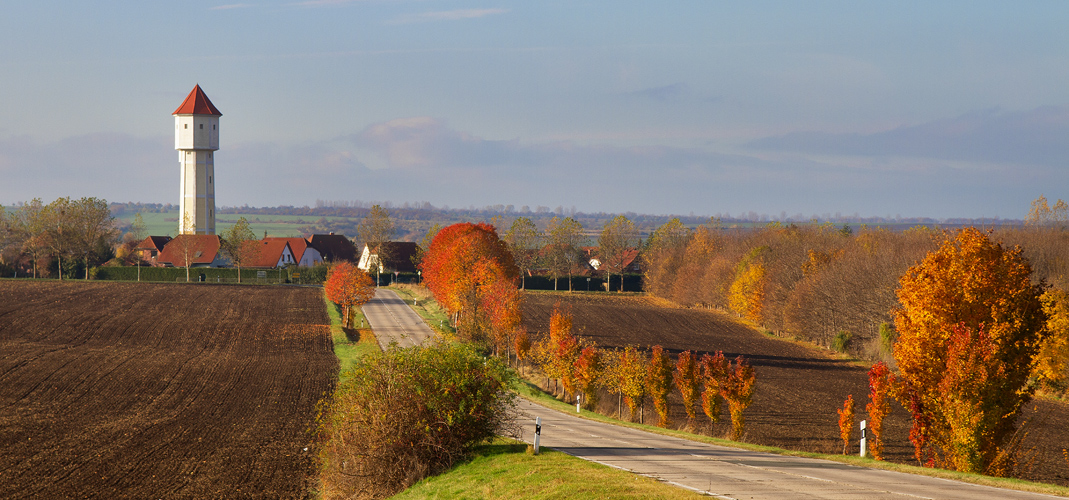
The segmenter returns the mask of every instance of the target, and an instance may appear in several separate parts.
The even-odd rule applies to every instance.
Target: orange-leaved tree
[[[1038,358],[1036,374],[1048,390],[1055,392],[1063,392],[1069,384],[1069,342],[1069,293],[1063,290],[1053,288],[1046,291],[1041,298],[1044,310],[1048,317],[1046,325],[1048,336],[1041,346]]]
[[[721,394],[722,384],[726,381],[729,364],[721,350],[714,355],[704,354],[701,359],[702,373],[702,378],[704,385],[704,389],[701,395],[703,411],[713,423],[718,423],[721,417],[723,398]]]
[[[645,377],[647,369],[647,356],[635,346],[627,346],[623,350],[615,352],[613,362],[609,367],[612,373],[611,382],[616,392],[622,395],[624,403],[628,406],[631,420],[634,421],[636,410],[639,410],[640,422],[644,420],[643,412],[644,400],[647,393],[647,387],[645,381]]]
[[[766,280],[766,269],[760,257],[768,247],[759,247],[748,253],[737,265],[735,271],[735,277],[728,291],[728,299],[729,305],[737,314],[755,322],[760,322],[762,318]]]
[[[936,465],[974,472],[997,473],[996,460],[1014,432],[1016,419],[1025,403],[1031,399],[1035,388],[1028,381],[1033,372],[1035,356],[1045,336],[1045,316],[1040,301],[1043,285],[1031,283],[1031,267],[1018,248],[1006,249],[975,228],[962,229],[902,276],[897,293],[901,306],[894,311],[897,336],[893,352],[900,374],[900,400],[911,410],[914,424],[910,435],[918,461],[926,465]],[[967,359],[986,373],[957,377],[955,364]],[[963,346],[959,343],[979,340],[990,345]],[[975,431],[961,432],[970,425]],[[948,399],[948,390],[957,396]]]
[[[755,386],[756,378],[754,369],[747,363],[744,357],[740,355],[736,358],[734,368],[728,368],[726,380],[721,383],[721,394],[728,403],[729,411],[732,422],[732,440],[738,441],[743,435],[745,423],[744,411],[752,402]]]
[[[577,390],[583,394],[583,403],[589,409],[596,409],[598,401],[598,389],[601,384],[601,379],[603,370],[600,349],[593,345],[587,345],[581,349],[574,366],[574,377]]]
[[[895,377],[886,364],[878,361],[869,371],[870,402],[866,404],[866,410],[869,416],[867,427],[872,436],[868,441],[868,446],[873,458],[877,460],[883,460],[882,454],[883,448],[883,420],[891,412],[890,401],[895,382]]]
[[[425,284],[432,292],[437,300],[452,316],[459,338],[480,343],[493,341],[495,322],[492,318],[494,311],[518,310],[499,303],[501,299],[497,294],[502,285],[494,284],[496,280],[511,284],[515,282],[519,274],[505,243],[499,238],[493,226],[483,223],[476,224],[460,223],[443,228],[435,235],[420,264]],[[521,297],[518,293],[510,295],[509,300],[519,301]],[[497,322],[497,326],[511,324],[510,320]]]
[[[353,309],[361,306],[369,301],[374,297],[375,291],[374,283],[367,273],[346,262],[332,266],[328,271],[328,275],[323,287],[328,299],[339,305],[343,308],[343,326],[351,327],[350,321]]]
[[[648,390],[653,401],[654,407],[659,417],[658,426],[667,428],[670,423],[668,397],[673,384],[673,370],[671,360],[661,345],[655,345],[651,351],[647,374]]]
[[[839,417],[838,421],[840,432],[840,436],[843,442],[843,455],[848,454],[854,426],[855,402],[850,394],[845,401],[842,408],[837,410]]]
[[[692,421],[696,419],[695,405],[699,395],[699,366],[697,362],[696,355],[690,351],[684,351],[678,355],[675,372],[675,382],[677,387],[681,393],[688,419]]]

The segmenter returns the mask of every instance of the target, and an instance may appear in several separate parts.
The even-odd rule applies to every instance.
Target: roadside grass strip
[[[527,444],[507,438],[497,438],[491,443],[478,447],[471,458],[443,474],[426,478],[391,499],[580,499],[599,498],[628,499],[675,499],[698,498],[702,495],[662,483],[654,479],[580,459],[548,448],[543,448],[537,456],[527,453]]]
[[[365,355],[381,350],[371,328],[350,329],[346,331],[342,326],[341,312],[338,306],[327,299],[324,293],[324,299],[330,322],[334,352],[339,361],[339,383],[347,378],[347,374]],[[366,323],[361,310],[354,310],[354,324]]]

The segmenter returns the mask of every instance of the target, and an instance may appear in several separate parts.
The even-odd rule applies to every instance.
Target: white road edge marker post
[[[579,413],[580,413],[580,399],[581,397],[578,393],[576,396],[576,412]]]
[[[860,443],[860,457],[865,458],[867,454],[867,421],[863,419],[860,423],[861,436]]]
[[[535,433],[533,443],[534,456],[539,454],[539,447],[541,427],[541,417],[536,417]]]

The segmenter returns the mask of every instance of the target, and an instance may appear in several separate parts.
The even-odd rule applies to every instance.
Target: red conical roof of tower
[[[191,114],[198,115],[206,115],[223,116],[211,102],[199,86],[199,83],[193,89],[182,103],[172,114],[175,115],[187,115]]]

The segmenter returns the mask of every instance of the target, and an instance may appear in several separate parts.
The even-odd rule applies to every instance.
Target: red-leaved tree
[[[337,304],[343,308],[343,323],[345,327],[351,327],[351,317],[353,308],[359,307],[371,300],[375,293],[375,286],[368,274],[349,263],[344,262],[334,265],[329,269],[327,279],[324,283],[324,289],[328,299]]]
[[[441,229],[435,236],[420,265],[425,284],[432,292],[438,302],[450,312],[459,337],[466,340],[482,343],[492,342],[496,337],[511,338],[512,333],[501,331],[517,325],[519,293],[505,293],[508,284],[513,286],[520,274],[505,243],[499,238],[494,227],[488,224],[459,223]]]
[[[721,394],[722,384],[726,381],[729,364],[725,358],[722,351],[718,351],[715,355],[704,354],[701,359],[702,375],[704,389],[701,395],[703,411],[713,423],[718,423],[721,417],[723,398]]]
[[[583,402],[588,409],[596,409],[598,401],[598,388],[601,383],[602,369],[602,358],[600,349],[593,345],[589,345],[582,348],[576,361],[574,377],[577,388],[584,396]]]
[[[873,458],[877,460],[883,460],[882,454],[883,448],[883,420],[891,411],[890,400],[895,382],[895,378],[893,374],[885,363],[879,362],[872,367],[869,372],[870,401],[866,406],[866,410],[869,416],[868,423],[868,428],[873,437],[868,442],[869,449]]]

